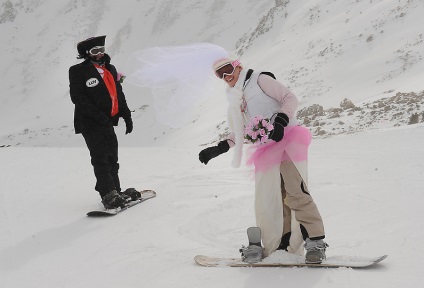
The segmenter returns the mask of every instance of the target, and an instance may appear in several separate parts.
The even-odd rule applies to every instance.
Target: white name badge
[[[96,78],[91,78],[86,81],[86,86],[89,87],[94,87],[98,85],[99,84],[99,80]]]

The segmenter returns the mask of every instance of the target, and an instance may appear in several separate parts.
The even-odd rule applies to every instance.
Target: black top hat
[[[87,51],[96,46],[105,46],[105,41],[106,35],[102,36],[100,36],[92,37],[82,41],[77,44],[77,50],[80,56],[85,56],[87,55]]]

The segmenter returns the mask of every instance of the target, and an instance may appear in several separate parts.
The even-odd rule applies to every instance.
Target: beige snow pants
[[[281,190],[283,201],[283,210],[284,220],[283,235],[291,231],[291,227],[292,219],[291,221],[292,210],[296,219],[302,227],[301,229],[304,237],[313,238],[323,238],[325,235],[323,222],[317,207],[308,190],[307,186],[293,162],[289,161],[283,161],[280,166],[280,172],[282,177]]]
[[[281,240],[283,229],[283,212],[282,203],[281,182],[279,170],[279,166],[277,164],[266,171],[255,172],[255,208],[256,224],[261,230],[262,243],[264,247],[264,256],[267,256],[277,249]]]

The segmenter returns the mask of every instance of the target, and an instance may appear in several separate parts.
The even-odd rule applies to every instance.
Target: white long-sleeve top
[[[280,112],[286,114],[290,119],[294,118],[296,110],[297,110],[299,102],[297,97],[292,93],[290,89],[286,87],[278,81],[267,75],[261,74],[258,78],[258,84],[264,93],[281,103],[281,107]]]
[[[284,113],[288,116],[292,123],[299,103],[298,99],[291,91],[291,90],[278,81],[268,75],[264,74],[260,74],[257,79],[257,84],[262,91],[268,96],[276,100],[281,106],[278,112]],[[231,133],[228,138],[230,147],[234,147],[235,139],[234,133]],[[245,76],[244,77],[240,77],[236,85],[240,86],[244,82],[246,72],[242,71],[241,75]]]

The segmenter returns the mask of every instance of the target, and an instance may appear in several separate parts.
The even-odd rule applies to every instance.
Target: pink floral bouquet
[[[246,126],[245,129],[245,139],[252,143],[255,143],[264,144],[268,141],[269,137],[269,133],[274,129],[274,127],[267,118],[263,118],[263,116],[257,116],[252,119],[251,123]]]

